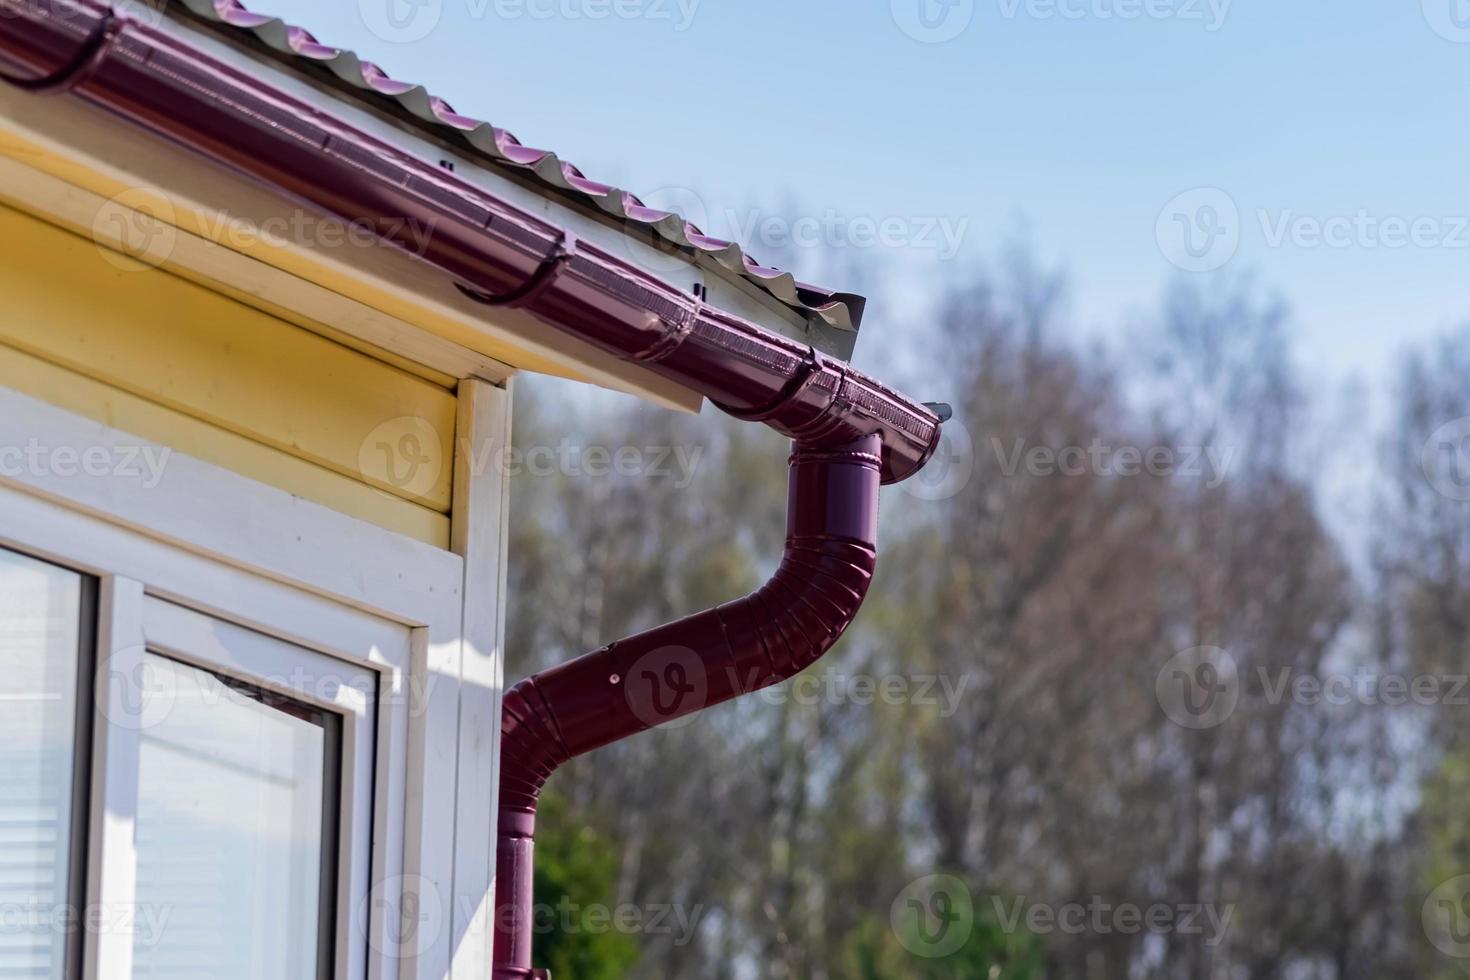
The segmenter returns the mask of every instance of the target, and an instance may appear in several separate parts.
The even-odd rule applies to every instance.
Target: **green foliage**
[[[1462,744],[1456,751],[1446,757],[1424,785],[1421,815],[1428,851],[1422,885],[1424,894],[1432,896],[1449,883],[1460,881],[1470,872],[1470,823],[1464,819],[1465,800],[1470,797],[1470,744]],[[1438,951],[1427,949],[1426,976],[1438,980],[1462,980],[1466,975],[1461,961],[1448,958]],[[1455,890],[1451,884],[1453,898],[1464,894],[1463,887]],[[1418,907],[1409,910],[1414,917],[1421,915]]]
[[[899,936],[888,922],[870,918],[848,938],[839,975],[849,980],[1034,980],[1041,977],[1046,952],[1044,942],[1038,937],[1025,933],[1009,934],[992,916],[977,914],[970,937],[961,948],[948,956],[927,958],[910,951],[925,946],[918,936]]]
[[[592,829],[568,814],[564,801],[553,793],[544,796],[538,819],[535,889],[537,918],[532,958],[538,967],[549,969],[556,980],[620,980],[639,957],[635,938],[609,927],[610,915],[590,916],[587,911],[593,907],[612,908],[618,864],[615,850]]]

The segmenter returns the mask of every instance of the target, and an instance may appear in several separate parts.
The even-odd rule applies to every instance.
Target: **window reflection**
[[[331,902],[337,802],[326,788],[335,784],[341,731],[333,716],[150,653],[145,716],[162,719],[141,733],[137,828],[137,896],[139,920],[134,942],[134,975],[139,978],[211,978],[215,980],[273,980],[327,976],[333,939]]]
[[[74,800],[78,778],[78,685],[83,651],[85,582],[81,575],[0,549],[0,911],[0,975],[60,980],[67,975],[68,948],[76,932],[77,910],[72,898],[78,816]]]

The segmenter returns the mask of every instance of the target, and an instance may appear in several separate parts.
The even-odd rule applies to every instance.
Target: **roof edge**
[[[427,248],[417,241],[417,257],[453,280],[466,294],[493,307],[511,307],[699,392],[736,417],[765,423],[796,440],[817,446],[842,444],[875,433],[882,437],[884,482],[897,482],[917,472],[939,444],[940,422],[935,413],[842,362],[679,291],[610,252],[403,153],[216,60],[168,33],[115,14],[109,7],[78,3],[65,18],[29,5],[15,18],[0,18],[0,56],[22,66],[50,88],[71,93],[340,218],[372,224],[383,242],[400,245],[406,227],[434,228]]]
[[[581,170],[552,151],[527,146],[507,130],[456,112],[446,100],[433,94],[423,85],[396,80],[378,65],[349,50],[322,44],[307,30],[274,16],[254,13],[237,0],[177,0],[184,11],[230,41],[263,54],[290,69],[323,78],[350,97],[386,113],[433,138],[446,142],[498,171],[510,171],[534,183],[541,191],[585,206],[626,233],[649,238],[726,277],[749,284],[800,315],[833,329],[858,332],[867,300],[857,293],[831,290],[797,280],[793,274],[761,264],[736,242],[711,237],[676,213],[648,207],[632,192],[587,178]]]

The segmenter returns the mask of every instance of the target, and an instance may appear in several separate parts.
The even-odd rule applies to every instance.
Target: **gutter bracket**
[[[502,296],[491,296],[456,281],[455,286],[463,294],[474,301],[488,306],[502,308],[519,308],[530,304],[554,285],[575,253],[578,241],[574,233],[564,230],[558,239],[554,248],[522,286]]]
[[[92,75],[107,56],[113,43],[124,28],[122,20],[109,8],[69,62],[49,74],[32,79],[23,78],[0,72],[0,81],[31,93],[52,95],[63,94],[85,83]]]

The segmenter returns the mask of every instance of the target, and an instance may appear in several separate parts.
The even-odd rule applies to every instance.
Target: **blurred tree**
[[[537,908],[533,955],[536,966],[550,970],[553,977],[575,980],[621,980],[638,957],[638,945],[631,935],[616,930],[615,885],[618,862],[616,849],[584,822],[569,815],[564,801],[553,793],[546,796],[538,817],[537,858],[534,877]]]
[[[1011,935],[992,916],[980,916],[965,944],[952,954],[944,957],[928,958],[915,955],[911,950],[922,947],[921,937],[896,935],[888,921],[869,919],[851,933],[846,942],[840,975],[847,980],[1036,980],[1044,975],[1045,944],[1039,938],[1025,934]]]
[[[684,909],[693,931],[641,935],[619,974],[637,980],[849,980],[1066,977],[1071,980],[1382,980],[1436,976],[1418,917],[1426,882],[1467,859],[1457,801],[1464,793],[1463,719],[1444,706],[1421,711],[1306,702],[1278,684],[1345,674],[1467,670],[1463,616],[1470,605],[1470,504],[1446,498],[1424,474],[1422,452],[1434,431],[1470,414],[1470,340],[1410,358],[1375,527],[1344,531],[1320,512],[1322,461],[1304,448],[1313,400],[1290,363],[1283,307],[1245,280],[1180,283],[1119,351],[1078,343],[1060,278],[1017,256],[998,274],[956,284],[936,316],[924,382],[956,402],[956,451],[917,488],[886,490],[879,581],[849,635],[801,680],[577,760],[551,786],[565,812],[548,829],[560,854],[543,889]],[[561,383],[529,378],[517,395],[517,439],[523,451],[563,445],[682,452],[688,470],[593,476],[573,465],[514,477],[510,675],[517,676],[754,588],[772,569],[781,547],[785,477],[779,436],[717,415],[681,417],[607,394],[576,403]],[[1212,942],[1182,930],[1012,935],[984,921],[961,953],[929,962],[910,955],[887,921],[895,896],[937,867],[1036,905],[1210,906],[1232,924]],[[1193,729],[1171,721],[1157,691],[1162,669],[1179,653],[1203,645],[1229,651],[1238,703],[1219,724]],[[898,700],[853,697],[855,679],[904,681]],[[1371,568],[1356,571],[1344,556],[1351,533],[1373,543]],[[1150,473],[1127,460],[1162,448],[1169,464]]]

